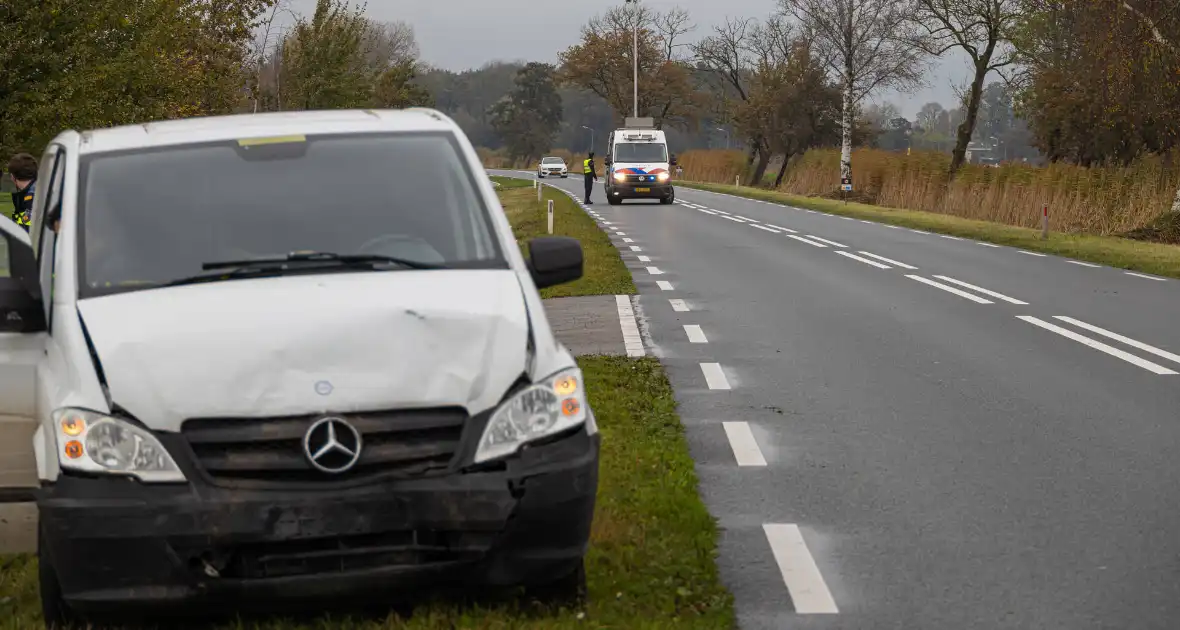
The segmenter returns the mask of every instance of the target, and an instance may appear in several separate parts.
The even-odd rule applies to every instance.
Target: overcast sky
[[[367,0],[367,12],[375,19],[386,21],[403,20],[414,26],[424,62],[452,70],[473,68],[495,60],[522,60],[556,62],[558,53],[577,41],[582,26],[594,15],[622,2],[618,0],[548,0]],[[728,17],[763,17],[776,10],[777,0],[643,0],[650,8],[662,10],[678,6],[689,12],[697,26],[692,37],[703,37]],[[967,81],[968,66],[959,58],[935,64],[927,78],[928,87],[911,93],[881,93],[874,101],[888,100],[899,106],[904,116],[912,119],[925,102],[937,101],[950,109],[957,99],[951,86]],[[314,10],[315,0],[289,0],[293,9],[309,15]]]

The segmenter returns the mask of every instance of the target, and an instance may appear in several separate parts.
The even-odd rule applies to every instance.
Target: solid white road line
[[[1175,362],[1180,363],[1180,355],[1169,352],[1099,327],[1067,316],[1054,316],[1054,318],[1071,324],[1144,351],[1169,360]]]
[[[836,247],[841,248],[846,248],[847,246],[840,243],[813,235],[808,234],[808,238]]]
[[[1071,264],[1092,268],[1100,268],[1100,265],[1085,262],[1070,260],[1065,261]]]
[[[625,348],[629,357],[641,357],[645,355],[643,343],[629,296],[625,295],[616,295],[616,302]]]
[[[674,311],[679,312],[687,312],[690,310],[686,302],[682,299],[670,299],[669,301]]]
[[[988,247],[995,248],[999,248],[1002,246],[998,245],[984,242],[976,242],[976,244]]]
[[[849,258],[880,269],[889,269],[889,266],[845,251],[836,251],[836,253]]]
[[[1177,372],[1100,342],[1032,316],[1017,316],[1017,318],[1065,337],[1092,348],[1128,362],[1159,375],[1175,375]]]
[[[820,248],[827,248],[827,245],[813,241],[807,239],[803,237],[791,234],[787,234],[788,237],[811,245]]]
[[[796,231],[791,229],[779,226],[772,224],[766,224],[770,227],[789,233],[797,233]]]
[[[991,304],[991,301],[984,299],[957,289],[928,279],[917,275],[907,275],[906,277],[940,289],[967,299],[971,300],[980,304]]]
[[[632,243],[634,242],[633,239],[629,238],[623,238],[623,241],[626,243]]]
[[[803,614],[835,614],[839,612],[837,607],[797,525],[793,524],[764,524],[763,528],[785,584],[790,594],[796,613]]]
[[[657,267],[653,266],[647,266],[646,269],[650,275],[661,275],[665,273]]]
[[[650,257],[649,257],[645,255],[640,255],[637,257],[640,262],[650,262]]]
[[[860,254],[879,260],[904,269],[914,270],[918,268],[910,265],[862,250]]]
[[[629,246],[631,251],[635,252],[639,252],[642,251],[642,247],[631,245],[633,246]]]
[[[1152,280],[1163,282],[1166,282],[1166,279],[1138,273],[1132,272],[1125,272],[1126,275]]]
[[[727,390],[731,389],[730,385],[719,363],[701,363],[700,365],[709,389],[720,390]]]
[[[765,467],[767,464],[747,422],[733,422],[725,421],[722,425],[734,454],[737,465],[741,467],[754,466]]]
[[[683,327],[690,343],[709,343],[703,331],[699,325],[684,325]]]
[[[936,275],[933,277],[971,289],[979,293],[1000,299],[1013,304],[1022,305],[1027,305],[1028,303],[1002,294],[942,275]]]
[[[1018,250],[1019,253],[1032,256],[1041,257],[1046,257],[1046,254],[1034,252],[1023,250]]]
[[[756,224],[752,224],[751,223],[752,227],[764,230],[775,234],[779,234],[779,231],[769,227],[754,223]]]
[[[666,281],[657,281],[657,285],[661,290],[666,291],[670,291],[674,290],[673,286],[670,282]]]

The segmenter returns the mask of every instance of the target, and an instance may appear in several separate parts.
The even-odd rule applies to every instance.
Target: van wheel
[[[61,590],[56,571],[44,540],[44,525],[38,528],[38,543],[37,547],[39,588],[44,622],[47,630],[70,630],[81,624],[82,620],[71,610],[64,600]]]
[[[561,606],[576,606],[585,602],[587,598],[586,576],[584,559],[579,559],[576,568],[567,575],[545,584],[537,585],[526,589],[527,595],[538,602],[545,604],[555,604]]]
[[[609,195],[608,194],[607,198],[609,205],[619,205],[622,203],[622,199],[618,197]]]
[[[666,205],[672,204],[674,201],[674,195],[669,195],[664,197],[660,198],[660,203]]]

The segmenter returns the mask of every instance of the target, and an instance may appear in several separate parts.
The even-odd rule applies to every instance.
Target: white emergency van
[[[672,204],[675,199],[675,191],[672,183],[671,168],[677,165],[676,156],[669,151],[664,130],[656,129],[652,118],[627,118],[624,128],[613,131],[608,138],[608,154],[605,158],[606,176],[604,185],[606,198],[611,205],[618,205],[625,199],[657,199],[664,204]]]

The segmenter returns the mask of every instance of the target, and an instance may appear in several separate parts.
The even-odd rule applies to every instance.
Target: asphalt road
[[[612,235],[641,288],[637,311],[672,378],[706,501],[723,529],[719,562],[724,581],[734,591],[741,628],[1180,629],[1180,281],[1155,279],[1059,258],[683,188],[675,206],[636,201],[609,207],[598,185],[590,209]],[[572,178],[544,181],[581,196],[581,180]]]

